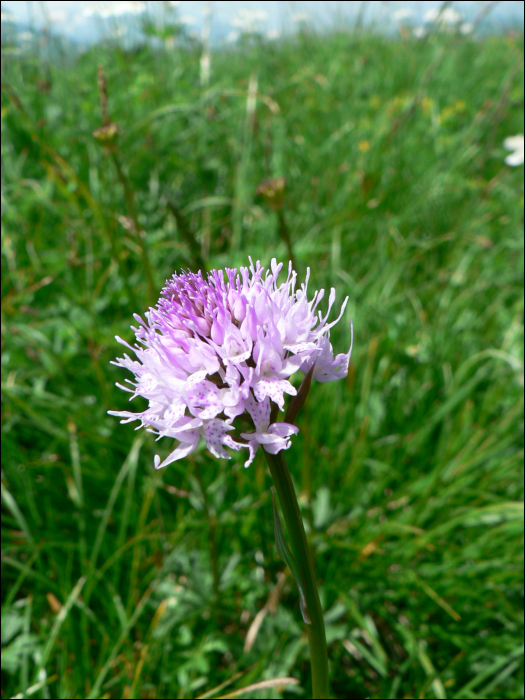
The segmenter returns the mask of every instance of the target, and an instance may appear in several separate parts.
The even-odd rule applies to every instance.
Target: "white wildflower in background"
[[[110,32],[112,37],[115,39],[119,39],[126,35],[127,33],[127,27],[122,25],[111,28]]]
[[[425,28],[423,27],[415,27],[413,30],[413,34],[415,38],[420,39],[425,38],[423,37],[427,36],[427,32]]]
[[[198,22],[197,21],[194,16],[189,15],[185,14],[186,15],[183,15],[178,18],[181,23],[189,26],[194,25]]]
[[[432,8],[430,9],[424,13],[423,18],[424,21],[432,23],[436,21],[439,15],[439,10],[436,8]]]
[[[462,35],[467,35],[471,34],[474,30],[474,25],[475,24],[466,22],[461,24],[459,30]]]
[[[240,32],[236,30],[231,30],[228,34],[226,38],[226,42],[232,43],[236,42],[239,38],[240,36]]]
[[[231,20],[230,24],[234,27],[238,28],[242,33],[252,33],[261,32],[262,24],[267,20],[268,16],[267,12],[263,10],[252,10],[243,8],[239,10],[235,17]]]
[[[407,19],[413,16],[413,11],[409,8],[400,8],[395,10],[392,14],[394,20],[399,22]]]
[[[432,23],[437,23],[441,25],[454,26],[458,24],[462,19],[463,15],[456,10],[450,7],[440,11],[440,8],[431,8],[423,15],[423,19],[427,22]]]
[[[294,22],[299,23],[306,23],[310,21],[311,19],[311,14],[308,12],[297,12],[299,13],[294,13],[291,17]]]
[[[146,2],[130,1],[128,2],[119,2],[107,9],[104,16],[119,16],[127,14],[139,14],[143,13],[146,9]]]
[[[95,16],[97,15],[103,18],[122,16],[128,14],[142,14],[146,9],[146,3],[137,1],[130,1],[126,2],[119,2],[110,4],[94,2],[85,7],[82,12],[85,17]]]
[[[68,20],[68,13],[64,10],[58,9],[47,10],[46,17],[50,24],[65,24]]]
[[[14,17],[11,13],[3,11],[1,11],[1,22],[12,22],[14,21]]]
[[[102,5],[96,1],[95,3],[91,3],[85,6],[82,10],[82,15],[86,18],[99,15],[100,16],[103,9]]]
[[[518,166],[524,164],[524,135],[521,134],[506,138],[503,144],[504,148],[509,151],[513,151],[505,159],[505,163],[510,166]]]

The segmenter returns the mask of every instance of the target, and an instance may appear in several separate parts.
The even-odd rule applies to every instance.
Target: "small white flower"
[[[96,15],[100,15],[103,9],[100,3],[94,2],[96,3],[91,3],[82,9],[82,15],[85,17],[91,17]]]
[[[195,17],[186,14],[179,17],[179,21],[183,24],[188,25],[195,25],[196,21]]]
[[[474,25],[475,24],[466,22],[461,24],[459,30],[462,35],[466,35],[471,34],[474,30]]]
[[[13,22],[14,18],[14,17],[11,13],[3,11],[1,13],[1,22]]]
[[[451,26],[459,23],[463,15],[453,8],[446,8],[442,11],[438,8],[431,8],[423,16],[424,20],[431,23],[438,23]]]
[[[51,24],[62,24],[68,22],[68,15],[64,10],[58,9],[54,10],[48,11],[47,16]]]
[[[281,31],[277,29],[271,29],[273,30],[269,30],[266,34],[266,38],[269,40],[275,40],[281,37]]]
[[[439,10],[436,8],[430,8],[423,16],[424,21],[431,22],[435,22],[437,19],[439,15]]]
[[[310,13],[306,12],[300,12],[292,14],[292,19],[294,22],[301,23],[305,23],[310,21],[311,17]]]
[[[114,11],[115,16],[126,14],[139,14],[143,13],[146,9],[146,2],[131,1],[129,2],[121,2],[116,4]]]
[[[409,8],[399,8],[394,11],[392,15],[393,19],[399,22],[407,19],[413,15],[413,11]]]
[[[240,9],[235,17],[231,20],[230,24],[234,27],[238,28],[241,32],[252,33],[260,31],[262,23],[266,22],[268,15],[264,10],[258,10]]]
[[[95,2],[90,4],[83,9],[82,14],[86,17],[95,16],[97,15],[104,18],[113,17],[118,17],[127,14],[139,14],[145,11],[146,7],[145,2],[131,1],[119,2],[110,4]]]
[[[415,27],[413,30],[413,34],[417,39],[421,39],[425,37],[427,33],[426,29],[423,27]]]
[[[506,138],[503,144],[505,149],[513,152],[505,158],[505,163],[510,166],[518,166],[524,164],[524,135],[521,134]]]
[[[455,25],[459,23],[462,19],[462,14],[456,10],[452,8],[446,8],[441,14],[440,20],[444,23],[450,25]]]
[[[126,27],[122,26],[118,26],[113,28],[112,27],[111,34],[114,39],[118,39],[122,37],[126,34]]]

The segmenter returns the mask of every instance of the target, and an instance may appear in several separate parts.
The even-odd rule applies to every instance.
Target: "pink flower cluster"
[[[138,343],[133,347],[117,336],[116,340],[132,350],[137,359],[132,359],[126,354],[113,363],[134,373],[135,381],[127,380],[133,388],[116,385],[132,394],[131,399],[141,395],[149,401],[148,409],[140,413],[110,411],[109,413],[123,418],[122,423],[137,420],[160,438],[166,436],[178,439],[178,445],[161,464],[159,455],[155,456],[155,467],[160,468],[191,453],[203,437],[210,452],[216,457],[231,458],[225,446],[235,450],[248,447],[249,455],[245,467],[252,462],[259,445],[272,454],[290,446],[290,436],[299,432],[296,426],[283,422],[270,423],[271,401],[284,410],[285,394],[293,396],[298,393],[288,378],[297,371],[306,373],[313,367],[312,376],[322,383],[346,377],[351,350],[335,357],[329,339],[329,330],[341,318],[347,302],[345,298],[339,317],[328,324],[327,319],[335,299],[335,289],[330,290],[327,315],[315,311],[324,294],[324,290],[315,293],[311,301],[307,299],[308,270],[305,283],[296,289],[297,275],[289,264],[287,280],[279,284],[277,280],[282,267],[274,258],[267,273],[257,260],[255,267],[250,258],[250,268],[214,270],[204,279],[200,272],[175,274],[167,283],[156,306],[145,313],[145,320],[135,314],[138,327],[133,329]],[[242,432],[235,441],[230,433],[235,430],[234,420],[246,412],[251,418],[254,432]]]

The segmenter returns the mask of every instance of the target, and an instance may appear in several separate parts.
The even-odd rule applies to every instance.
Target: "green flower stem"
[[[311,623],[307,627],[311,661],[313,698],[329,698],[328,668],[327,649],[323,616],[313,568],[313,562],[309,549],[296,495],[288,468],[282,451],[274,455],[264,451],[276,490],[278,494],[288,533],[290,548],[303,574],[307,610]]]

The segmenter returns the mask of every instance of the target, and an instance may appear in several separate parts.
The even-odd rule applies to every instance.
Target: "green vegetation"
[[[153,453],[167,454],[172,443],[122,425],[105,411],[126,408],[126,395],[113,386],[125,376],[109,362],[122,352],[113,336],[131,341],[132,313],[145,311],[173,270],[205,264],[208,268],[287,258],[286,231],[301,275],[311,266],[313,288],[335,286],[339,298],[351,297],[345,318],[331,334],[335,349],[346,352],[354,319],[354,350],[347,380],[313,387],[298,420],[300,431],[286,457],[300,497],[326,613],[332,693],[335,698],[523,698],[522,633],[523,169],[504,165],[503,139],[523,130],[523,36],[477,38],[446,35],[392,40],[360,33],[318,37],[306,33],[274,43],[254,41],[212,53],[210,85],[199,83],[200,47],[187,42],[165,51],[103,44],[74,59],[64,54],[50,64],[33,51],[3,58],[2,123],[2,698],[41,682],[37,697],[177,698],[214,697],[262,680],[291,675],[298,685],[252,692],[251,697],[310,697],[308,653],[295,585],[275,549],[269,474],[262,453],[247,471],[237,453],[230,462],[212,458],[205,449],[156,473]],[[282,215],[255,191],[264,180],[286,177]],[[105,69],[109,110],[104,122],[97,84],[97,64]]]

